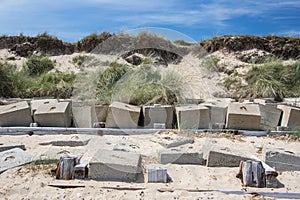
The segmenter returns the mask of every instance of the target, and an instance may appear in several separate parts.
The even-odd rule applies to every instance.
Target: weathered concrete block
[[[116,151],[104,150],[99,150],[90,161],[89,178],[100,180],[111,181],[123,181],[127,182],[136,181],[138,174],[142,173],[141,162],[141,158],[140,154],[133,153],[129,152]]]
[[[71,126],[71,106],[69,102],[60,102],[55,104],[53,103],[46,104],[40,105],[34,113],[34,119],[36,123],[40,126],[49,127],[67,127]]]
[[[2,127],[9,126],[29,126],[32,121],[32,118],[30,112],[30,108],[27,102],[26,101],[22,101],[24,102],[15,103],[7,105],[1,106],[0,107],[0,126],[4,126]]]
[[[265,148],[264,150],[263,148],[263,152],[265,163],[272,167],[273,167],[278,171],[300,171],[300,155],[299,153],[295,153],[290,151],[286,151],[282,149],[269,149]]]
[[[4,143],[0,143],[0,152],[5,151],[16,148],[19,148],[23,150],[26,150],[25,145],[21,144]]]
[[[108,128],[137,128],[139,120],[141,108],[140,107],[127,104],[119,102],[113,102],[109,107],[105,127]]]
[[[133,152],[140,148],[137,144],[127,141],[123,141],[119,143],[114,146],[113,149],[114,151],[118,151]]]
[[[171,129],[173,124],[173,120],[174,106],[168,105],[155,105],[153,106],[143,106],[143,124],[145,128],[154,128],[154,123],[165,123],[167,129]]]
[[[241,161],[251,160],[250,158],[243,156],[239,155],[238,152],[234,153],[220,150],[211,150],[208,152],[208,156],[206,164],[207,167],[238,167]]]
[[[259,105],[257,104],[250,104],[236,103],[232,103],[228,105],[227,117],[226,124],[226,128],[233,129],[238,129],[255,130],[259,130],[260,128],[260,123],[261,119]]]
[[[58,103],[57,99],[39,99],[37,100],[32,100],[30,103],[31,111],[31,115],[33,116],[35,111],[39,108],[39,106],[46,104],[56,104]]]
[[[108,109],[109,105],[95,105],[95,110],[98,122],[105,122],[106,120]]]
[[[300,108],[293,107],[285,105],[278,105],[277,107],[283,111],[281,123],[281,127],[282,126],[293,128],[300,127]]]
[[[274,129],[278,126],[280,119],[282,111],[281,110],[274,107],[275,106],[263,105],[259,105],[261,117],[260,125],[260,129],[265,130]]]
[[[192,105],[190,106],[186,106],[176,107],[177,124],[179,129],[194,129],[209,128],[210,118],[210,113],[209,108],[201,105],[194,106],[196,105]]]
[[[86,152],[87,151],[83,149],[71,148],[63,148],[59,149],[55,148],[50,148],[50,149],[44,152],[41,152],[39,155],[35,156],[35,160],[36,162],[47,163],[57,163],[61,156],[74,155],[75,155],[79,158],[83,156]]]
[[[9,169],[19,166],[29,163],[33,161],[33,156],[27,152],[26,152],[19,148],[15,148],[6,151],[0,152],[0,173]]]
[[[170,148],[180,146],[185,144],[194,143],[194,138],[190,137],[182,136],[175,134],[155,134],[155,137],[151,138],[151,141],[154,142],[158,143],[167,148]]]
[[[79,105],[73,104],[72,111],[73,115],[74,125],[79,128],[93,128],[94,123],[98,122],[97,116],[96,115],[95,106],[93,105],[89,105],[85,106],[83,105]]]
[[[225,123],[227,111],[227,106],[229,106],[225,104],[211,103],[204,103],[200,105],[202,105],[208,107],[210,111],[210,127],[214,129],[219,129],[220,127],[222,125],[226,126],[225,125]],[[223,127],[221,127],[221,128],[225,128]]]
[[[188,164],[203,165],[205,164],[205,160],[203,158],[203,154],[199,152],[183,150],[179,149],[172,149],[168,150],[160,151],[158,157],[161,164],[165,164],[169,163],[176,164]]]
[[[147,167],[146,165],[147,181],[149,183],[167,183],[168,179],[167,169],[161,166],[155,165],[148,165]]]
[[[86,161],[80,161],[80,163],[76,165],[75,166],[75,179],[77,178],[79,179],[83,179],[88,177],[88,162]]]

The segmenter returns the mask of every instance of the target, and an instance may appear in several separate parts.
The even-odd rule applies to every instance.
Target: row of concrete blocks
[[[211,150],[207,152],[207,158],[203,153],[195,152],[187,152],[175,151],[169,150],[171,151],[164,151],[159,153],[159,160],[161,164],[155,164],[146,166],[147,182],[167,182],[168,176],[166,167],[163,165],[169,163],[173,164],[190,165],[206,165],[208,167],[239,167],[241,161],[254,160],[246,156],[237,155],[237,153],[227,152],[220,150]],[[136,181],[139,176],[142,172],[141,155],[136,153],[119,151],[99,150],[90,161],[89,166],[89,177],[93,179],[117,181]],[[278,171],[300,171],[300,155],[294,154],[279,149],[273,150],[268,149],[265,153],[264,161],[270,166],[273,167]]]
[[[158,105],[150,106],[143,106],[142,111],[140,107],[117,102],[112,103],[108,108],[105,127],[110,128],[137,128],[142,119],[142,126],[149,128],[155,128],[155,124],[164,124],[167,129],[172,128],[172,124],[177,124],[177,129],[209,129],[207,128],[220,129],[224,128],[233,129],[258,130],[265,130],[274,129],[278,126],[293,128],[300,127],[300,108],[293,107],[285,105],[280,105],[276,106],[272,105],[238,103],[234,103],[227,101],[222,102],[210,103],[205,103],[197,105],[186,105],[174,107],[172,106],[162,106]],[[173,117],[175,112],[176,119]]]
[[[88,128],[93,127],[96,122],[105,122],[105,128],[136,128],[140,127],[149,128],[165,128],[169,129],[174,128],[175,123],[179,129],[197,129],[220,128],[256,130],[266,130],[278,127],[278,125],[291,128],[300,127],[300,108],[283,105],[274,106],[268,105],[240,103],[233,103],[229,101],[224,101],[194,105],[185,105],[176,107],[169,105],[163,105],[146,106],[140,107],[118,102],[114,102],[108,106],[86,106],[76,105],[74,102],[72,107],[70,102],[59,102],[54,99],[49,99],[45,100],[31,100],[31,107],[25,101],[0,107],[0,126],[27,126],[34,121],[40,126],[48,126],[67,127],[71,126],[72,116],[76,127],[83,128]]]

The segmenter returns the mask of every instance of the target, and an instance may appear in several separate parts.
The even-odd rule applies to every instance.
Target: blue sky
[[[196,41],[209,38],[213,36],[219,36],[227,34],[241,34],[264,35],[273,34],[277,35],[300,36],[300,0],[259,0],[255,1],[245,0],[243,1],[237,0],[126,0],[28,0],[0,0],[0,35],[17,35],[22,32],[25,35],[36,35],[45,31],[52,35],[64,40],[74,42],[91,33],[96,32],[108,31],[112,33],[146,27],[157,27],[175,30],[186,35]]]

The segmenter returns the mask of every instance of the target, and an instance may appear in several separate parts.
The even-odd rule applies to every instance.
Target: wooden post
[[[265,169],[263,167],[262,163],[259,161],[252,161],[252,167],[253,181],[253,185],[254,187],[258,187],[260,188],[265,187]]]
[[[245,161],[247,162],[243,162],[242,167],[242,173],[243,181],[243,185],[246,187],[252,186],[252,181],[253,183],[252,176],[252,161]]]
[[[258,161],[253,161],[249,160],[247,161],[242,161],[241,160],[238,174],[235,176],[240,179],[244,187],[266,187],[266,181],[265,170],[263,166],[262,162]]]
[[[57,179],[70,180],[75,178],[75,166],[78,162],[78,160],[77,156],[69,155],[65,155],[60,157],[60,160],[57,167],[56,176]]]

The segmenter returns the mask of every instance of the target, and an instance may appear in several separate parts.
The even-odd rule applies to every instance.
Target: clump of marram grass
[[[261,66],[254,66],[246,75],[246,80],[248,84],[248,88],[252,95],[258,97],[273,97],[280,102],[284,97],[296,97],[300,95],[300,63],[299,61],[292,64],[285,65],[281,62],[272,62],[266,63]]]

